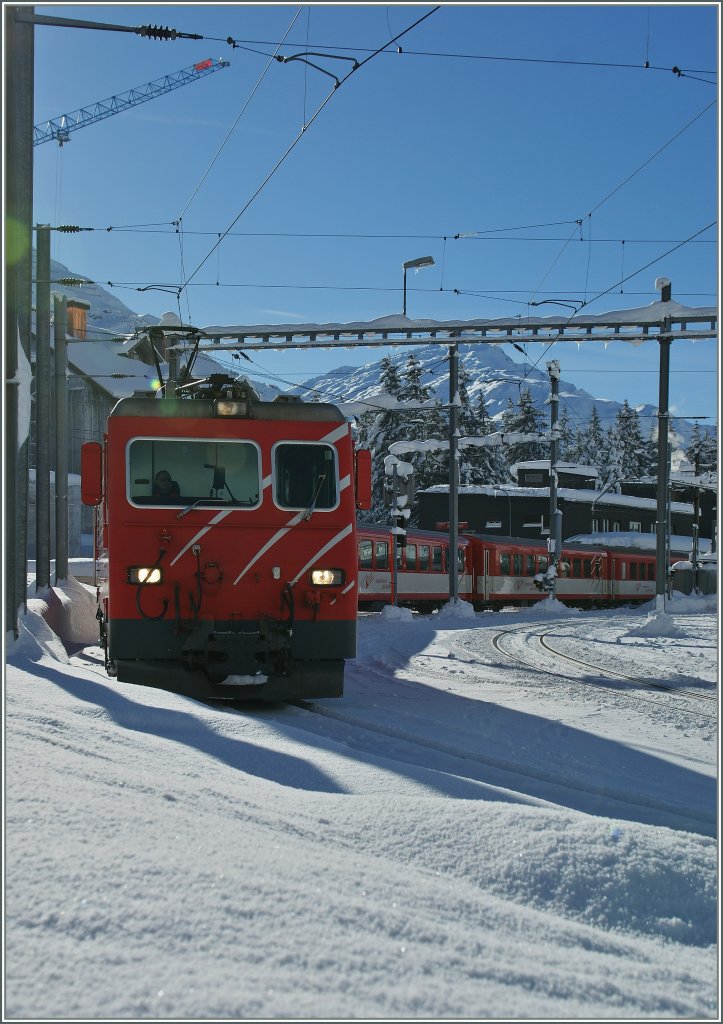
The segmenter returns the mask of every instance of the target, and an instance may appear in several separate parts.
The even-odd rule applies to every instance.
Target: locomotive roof
[[[200,419],[206,418],[225,419],[216,415],[213,399],[189,398],[157,398],[151,394],[137,393],[133,396],[119,400],[110,412],[111,417],[157,417],[164,420],[174,417]],[[250,404],[251,414],[244,419],[257,420],[267,420],[317,422],[343,422],[346,418],[338,407],[329,403],[312,403],[275,401],[269,402],[252,400]]]

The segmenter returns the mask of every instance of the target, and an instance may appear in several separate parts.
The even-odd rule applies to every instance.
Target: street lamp
[[[407,302],[406,298],[407,294],[407,269],[418,269],[427,266],[433,266],[435,262],[432,256],[425,256],[408,261],[403,263],[403,315],[406,316],[407,308]]]

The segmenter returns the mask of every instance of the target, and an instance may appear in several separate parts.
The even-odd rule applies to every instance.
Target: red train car
[[[412,529],[407,530],[404,547],[395,545],[396,537],[392,534],[391,527],[358,523],[358,601],[360,610],[377,610],[393,602],[396,575],[396,605],[428,611],[440,606],[448,600],[449,588],[449,536],[443,533]],[[459,537],[457,563],[459,596],[471,600],[473,583],[468,538]],[[392,562],[396,551],[397,564],[395,575]]]
[[[634,549],[601,547],[564,542],[554,582],[554,596],[562,602],[579,607],[600,607],[649,600],[655,596],[655,554]],[[492,537],[483,535],[469,535],[473,564],[474,592],[473,601],[478,608],[497,607],[503,605],[527,605],[549,596],[544,587],[544,579],[549,567],[549,556],[545,542],[529,539]]]
[[[472,602],[477,610],[507,606],[526,606],[548,597],[543,582],[550,566],[546,541],[483,535],[465,532],[458,537],[458,585],[460,598]],[[601,607],[651,600],[655,595],[655,554],[637,549],[564,543],[554,585],[554,596],[562,602],[579,607]],[[396,603],[428,611],[445,603],[449,598],[448,554],[450,537],[444,532],[411,530],[407,531],[405,548],[396,548]],[[395,540],[390,527],[360,524],[358,528],[359,608],[371,610],[393,602],[394,578],[391,561]]]
[[[82,501],[97,507],[96,554],[100,631],[108,672],[121,680],[152,685],[203,698],[272,700],[342,695],[344,662],[356,652],[357,580],[356,507],[368,507],[370,489],[368,452],[354,452],[349,424],[336,406],[288,401],[261,402],[249,387],[221,375],[184,389],[185,398],[156,398],[139,395],[119,401],[109,416],[104,443],[83,445]]]

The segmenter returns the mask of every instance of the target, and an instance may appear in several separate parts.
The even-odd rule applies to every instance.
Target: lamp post
[[[403,315],[406,316],[407,310],[407,269],[418,269],[427,266],[433,266],[435,262],[432,256],[424,256],[403,263]]]

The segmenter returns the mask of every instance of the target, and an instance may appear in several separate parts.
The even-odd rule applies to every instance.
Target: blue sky
[[[35,28],[35,124],[160,78],[211,56],[231,61],[227,69],[76,132],[63,148],[52,142],[35,147],[35,222],[94,228],[76,235],[53,234],[52,257],[106,286],[138,313],[178,312],[195,325],[369,320],[402,310],[403,261],[430,254],[436,265],[408,275],[408,316],[443,320],[573,312],[568,305],[530,306],[542,300],[583,303],[590,314],[645,305],[656,299],[655,277],[671,278],[674,299],[689,307],[718,305],[718,4],[444,5],[349,76],[352,55],[360,62],[435,8],[431,5],[86,4],[36,6],[36,12],[122,25],[161,25],[204,36],[203,40],[154,41],[129,33],[40,26]],[[644,345],[528,346],[528,361],[559,359],[564,378],[600,397],[658,404],[658,346]],[[714,419],[718,402],[717,340],[673,345],[670,396],[673,412]],[[254,353],[254,368],[293,384],[338,365],[373,361],[382,350]],[[305,51],[336,56],[310,57],[324,72],[301,61],[273,61]]]

